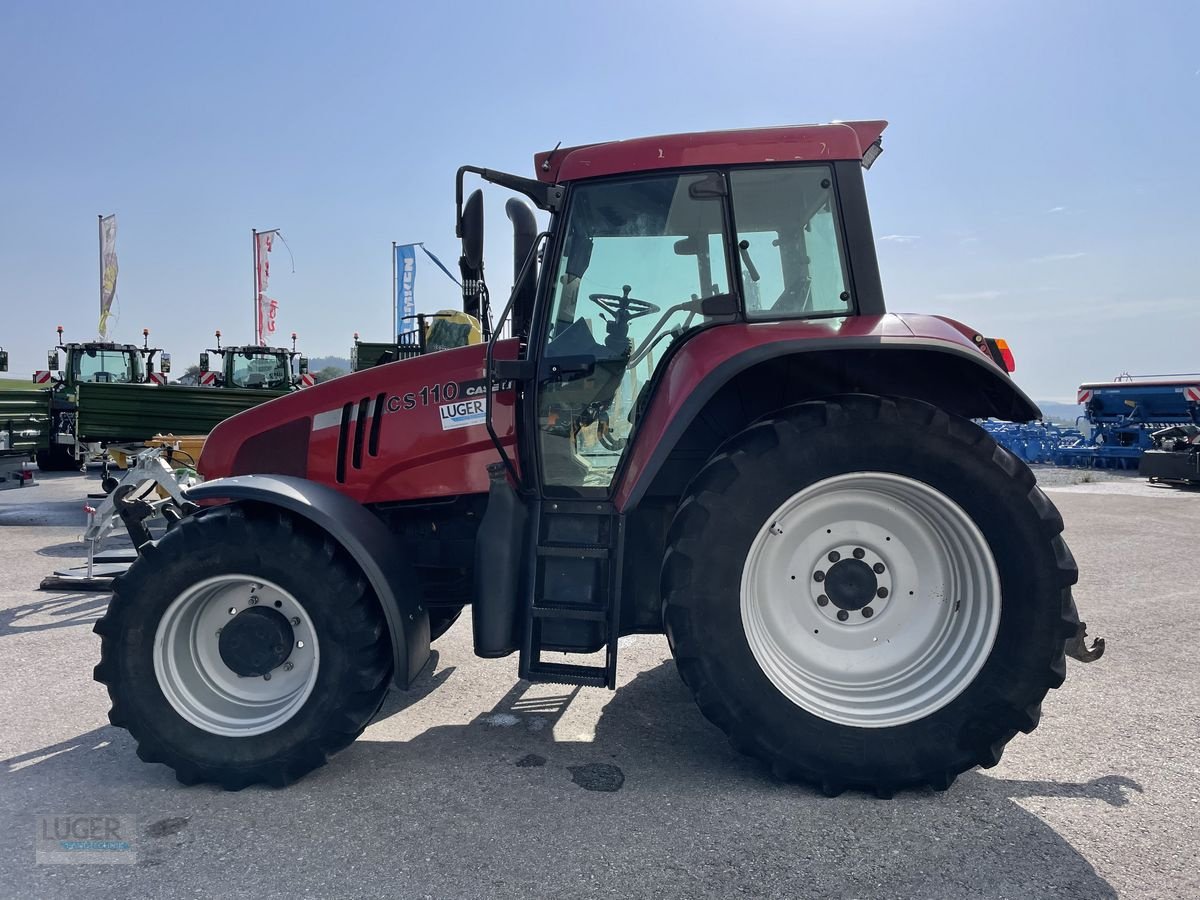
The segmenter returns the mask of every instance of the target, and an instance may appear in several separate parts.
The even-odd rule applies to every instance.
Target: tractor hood
[[[252,474],[296,475],[327,484],[363,503],[409,500],[488,492],[487,465],[499,458],[485,426],[484,344],[476,344],[403,360],[348,375],[281,397],[224,421],[209,434],[198,467],[205,479]],[[512,383],[493,383],[493,427],[506,445],[514,443],[514,391]],[[496,359],[516,358],[518,340],[497,342]]]

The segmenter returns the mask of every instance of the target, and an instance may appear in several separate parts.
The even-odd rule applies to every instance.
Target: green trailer
[[[141,442],[158,434],[191,435],[206,435],[223,420],[288,392],[284,390],[248,389],[174,385],[88,383],[79,385],[77,427],[81,441],[108,444]]]

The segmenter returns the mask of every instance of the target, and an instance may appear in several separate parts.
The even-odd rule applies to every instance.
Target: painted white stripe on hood
[[[320,413],[314,416],[312,422],[312,431],[317,431],[332,427],[336,427],[340,425],[342,420],[342,408],[340,407]],[[358,408],[358,404],[353,404],[350,410],[349,421],[354,422],[357,418]]]

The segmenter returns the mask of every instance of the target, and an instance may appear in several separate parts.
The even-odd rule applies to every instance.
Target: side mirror
[[[210,364],[208,352],[203,352],[200,354],[199,367],[201,372],[208,372]]]
[[[171,370],[171,358],[169,353],[164,352],[160,354],[160,370],[162,374],[169,374]]]
[[[468,198],[463,208],[462,221],[462,257],[467,267],[477,272],[481,269],[483,261],[484,228],[483,207],[483,195],[481,190],[477,189]]]
[[[8,352],[4,350],[0,349],[0,372],[8,372]]]
[[[61,369],[59,353],[55,350],[48,352],[47,360],[48,364],[48,369],[53,372]]]
[[[309,360],[305,357],[300,357],[299,359],[298,366],[299,374],[302,375],[308,374],[309,368]]]

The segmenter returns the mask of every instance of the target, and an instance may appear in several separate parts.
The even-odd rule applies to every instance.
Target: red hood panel
[[[487,466],[498,458],[483,421],[485,346],[474,345],[393,363],[349,375],[277,399],[224,421],[208,437],[198,467],[206,479],[269,472],[300,475],[334,487],[361,502],[379,502],[487,492]],[[514,390],[494,388],[493,426],[506,444],[514,444]],[[509,339],[496,344],[496,358],[514,358],[519,342]],[[298,452],[306,434],[307,453]]]

